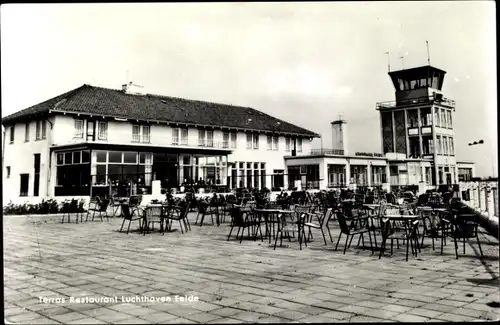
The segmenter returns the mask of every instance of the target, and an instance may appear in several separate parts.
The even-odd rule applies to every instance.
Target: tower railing
[[[397,107],[398,106],[409,106],[425,104],[434,103],[445,105],[451,107],[455,107],[455,101],[441,96],[424,96],[422,97],[414,98],[401,100],[389,101],[379,102],[375,105],[377,110]]]

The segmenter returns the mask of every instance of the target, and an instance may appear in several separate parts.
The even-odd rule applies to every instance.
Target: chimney
[[[347,131],[347,122],[344,120],[339,119],[335,121],[331,122],[332,128],[332,149],[338,149],[343,150],[344,154],[344,155],[348,155]]]
[[[131,80],[130,82],[122,85],[122,91],[127,94],[140,95],[145,95],[144,87],[139,85],[134,84]]]

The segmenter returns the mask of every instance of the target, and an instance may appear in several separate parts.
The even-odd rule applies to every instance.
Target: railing
[[[468,203],[466,204],[489,217],[489,219],[494,220],[498,223],[499,213],[498,190],[498,180],[482,180],[480,181],[473,181],[459,182],[459,187],[462,192],[461,198]]]
[[[338,149],[326,149],[320,148],[322,149],[311,149],[309,155],[344,155],[344,150]]]
[[[455,107],[455,101],[444,97],[437,98],[433,96],[423,96],[423,97],[394,101],[389,101],[379,102],[375,105],[377,110],[388,108],[393,108],[397,106],[401,106],[418,105],[424,103],[432,103],[434,102],[452,107]]]

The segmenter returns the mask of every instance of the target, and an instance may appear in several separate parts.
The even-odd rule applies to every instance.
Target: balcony
[[[377,110],[382,110],[394,108],[399,107],[416,106],[424,104],[432,104],[434,103],[450,107],[455,107],[455,101],[441,96],[426,96],[422,97],[397,101],[391,101],[379,102],[375,105]]]

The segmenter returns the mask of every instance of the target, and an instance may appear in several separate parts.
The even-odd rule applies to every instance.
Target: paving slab
[[[155,230],[145,236],[135,231],[128,234],[117,232],[121,224],[119,218],[78,224],[61,224],[58,217],[4,216],[4,284],[6,321],[23,323],[117,323],[124,324],[147,323],[241,323],[248,322],[267,323],[320,322],[424,322],[494,320],[499,318],[499,309],[488,303],[499,302],[498,269],[498,241],[481,231],[481,243],[493,243],[482,245],[485,258],[480,259],[475,242],[467,243],[467,253],[456,259],[453,245],[444,245],[444,254],[434,250],[427,239],[419,256],[405,261],[405,247],[395,248],[392,256],[388,252],[379,260],[378,253],[352,245],[345,254],[334,250],[334,244],[323,245],[320,232],[313,230],[314,240],[300,251],[296,239],[284,241],[284,247],[270,248],[266,242],[226,240],[230,228],[228,224],[193,226],[196,213],[189,213],[192,230],[184,234],[176,231],[162,235]],[[71,298],[115,298],[107,301],[76,303],[67,302]],[[335,243],[339,233],[338,225],[333,220],[330,228]],[[66,298],[65,302],[39,302],[40,298]]]

